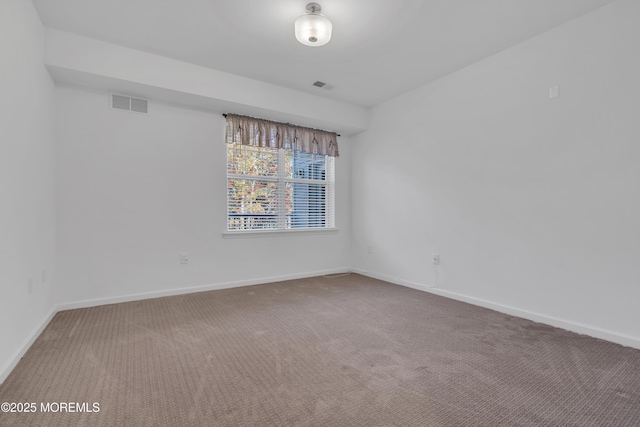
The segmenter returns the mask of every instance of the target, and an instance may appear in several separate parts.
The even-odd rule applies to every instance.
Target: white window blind
[[[334,208],[335,181],[334,158],[326,155],[308,153],[282,148],[261,147],[227,143],[227,231],[327,229],[335,227]]]

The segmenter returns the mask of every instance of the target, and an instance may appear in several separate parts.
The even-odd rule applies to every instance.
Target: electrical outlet
[[[185,253],[180,253],[180,264],[189,264],[189,257],[188,253],[184,252]]]
[[[27,286],[28,294],[31,294],[33,291],[33,276],[31,275],[28,276],[28,281]]]
[[[372,245],[368,245],[367,250],[367,251],[370,255],[373,251],[373,247]]]
[[[43,285],[46,281],[46,271],[47,270],[43,269],[41,271],[41,282]]]
[[[433,253],[432,260],[433,264],[435,265],[439,265],[440,261],[440,255],[437,253]]]

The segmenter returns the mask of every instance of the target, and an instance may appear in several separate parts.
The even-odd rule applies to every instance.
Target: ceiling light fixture
[[[317,3],[312,3],[307,4],[306,9],[307,14],[303,15],[296,19],[295,24],[295,35],[298,41],[304,45],[316,47],[325,45],[330,41],[332,30],[332,23],[327,18],[320,14],[321,10],[321,6]]]

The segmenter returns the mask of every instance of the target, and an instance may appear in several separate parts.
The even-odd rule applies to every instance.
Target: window
[[[227,231],[325,229],[334,227],[334,158],[327,155],[307,153],[296,150],[227,143]]]
[[[227,231],[284,230],[309,230],[334,228],[334,161],[338,154],[337,133],[233,114],[227,114],[226,144],[227,143]]]

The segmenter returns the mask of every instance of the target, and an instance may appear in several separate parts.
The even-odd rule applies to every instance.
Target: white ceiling
[[[33,0],[44,24],[51,27],[278,85],[367,107],[372,106],[454,71],[609,3],[615,0],[319,0],[324,13],[334,24],[333,37],[329,44],[314,49],[296,42],[293,32],[293,21],[304,12],[307,0]],[[311,86],[317,79],[334,86],[330,91]]]

